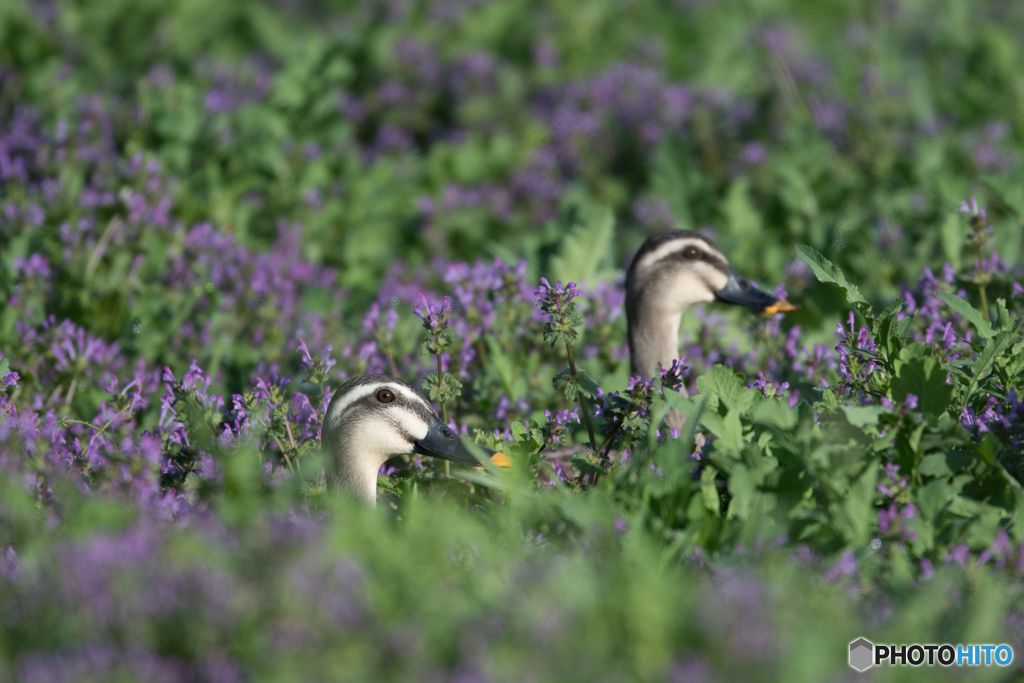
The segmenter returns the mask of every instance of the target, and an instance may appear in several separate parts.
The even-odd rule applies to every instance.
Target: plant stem
[[[78,381],[77,376],[73,377],[67,394],[64,402],[66,406],[70,406],[75,394],[77,386]]]
[[[387,349],[389,368],[393,377],[398,377],[398,372],[396,364],[394,359],[392,347],[388,346]]]
[[[286,412],[285,417],[285,426],[290,445],[293,451],[296,451],[297,449],[290,427],[290,421]]]
[[[986,321],[990,320],[989,315],[986,292],[984,281],[984,266],[982,250],[982,247],[979,243],[978,250],[978,267],[979,293],[982,312],[983,316]]]
[[[442,420],[447,426],[447,416],[446,405],[443,399],[444,394],[442,384],[443,380],[443,376],[441,355],[439,352],[436,357],[437,361],[437,388],[441,398],[440,403]],[[446,477],[450,477],[450,464],[448,460],[444,460],[444,473]],[[436,345],[438,342],[438,338],[435,334],[434,339]]]
[[[284,458],[289,469],[293,475],[297,476],[296,472],[288,455],[287,450],[278,437],[274,435],[273,439],[277,444]]]
[[[586,400],[582,392],[578,392],[578,397],[585,425],[586,425],[590,441],[590,445],[592,452],[597,446],[595,435],[591,421]],[[577,370],[574,361],[571,345],[566,341],[566,346],[570,368],[573,378],[577,377]]]
[[[483,341],[482,335],[477,340],[475,345],[479,354],[481,363],[485,368],[489,363],[489,357],[487,352],[486,345]]]

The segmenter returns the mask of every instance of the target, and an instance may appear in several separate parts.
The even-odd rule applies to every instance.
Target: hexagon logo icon
[[[849,644],[849,665],[857,671],[862,672],[873,666],[873,644],[862,636]]]

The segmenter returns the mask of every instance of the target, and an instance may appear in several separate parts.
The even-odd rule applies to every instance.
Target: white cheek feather
[[[704,277],[705,281],[711,284],[713,288],[713,292],[719,291],[725,287],[728,281],[729,276],[718,269],[706,264],[700,264],[704,267],[701,272]]]
[[[398,424],[403,432],[411,436],[418,441],[426,437],[429,427],[428,423],[422,420],[418,415],[406,410],[397,409],[388,413],[388,419]]]
[[[347,450],[351,459],[357,463],[358,468],[372,469],[374,473],[390,457],[411,452],[413,447],[391,423],[380,417],[367,417],[352,425],[346,437],[348,446]]]
[[[658,298],[660,308],[667,312],[680,313],[693,304],[710,302],[714,301],[714,293],[707,285],[705,279],[709,274],[705,272],[699,274],[692,271],[681,271],[669,278],[664,289],[664,294]],[[716,270],[702,265],[705,270]],[[694,270],[701,270],[700,266]]]

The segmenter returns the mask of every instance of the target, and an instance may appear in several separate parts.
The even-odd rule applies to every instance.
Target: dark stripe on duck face
[[[712,240],[694,231],[674,229],[653,235],[645,241],[631,263],[627,279],[638,277],[641,273],[636,272],[642,264],[646,275],[663,263],[678,263],[683,264],[701,261],[727,275],[731,272],[731,266]],[[685,242],[696,242],[692,245],[697,249],[696,258],[685,257]],[[664,252],[664,255],[649,263],[647,257],[653,256],[658,252]],[[673,243],[678,243],[678,248],[673,248]]]
[[[434,412],[429,403],[410,386],[402,381],[387,375],[363,375],[351,379],[344,383],[332,400],[327,412],[327,421],[331,422],[341,419],[346,421],[358,415],[374,415],[382,417],[398,428],[403,424],[399,415],[404,413],[413,415],[428,425]],[[378,397],[379,392],[384,389],[389,390],[394,398],[389,402],[384,404]],[[403,435],[408,431],[402,427]]]
[[[697,247],[698,254],[696,258],[687,258],[682,250],[673,253],[670,257],[673,261],[684,265],[694,263],[699,261],[707,264],[726,275],[729,275],[731,268],[730,264],[721,256],[717,252],[713,252],[708,249],[704,249]],[[708,284],[709,289],[713,288]]]

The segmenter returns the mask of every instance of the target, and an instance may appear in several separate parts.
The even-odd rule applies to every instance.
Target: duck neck
[[[349,467],[338,471],[336,478],[339,487],[351,491],[363,502],[371,507],[376,507],[377,489],[377,475],[379,468],[367,467]]]
[[[377,489],[377,474],[381,465],[375,459],[366,455],[351,452],[345,440],[333,439],[329,443],[334,447],[329,451],[333,460],[333,465],[330,484],[337,490],[348,491],[355,495],[363,502],[372,507],[376,507]]]
[[[657,370],[657,363],[661,363],[663,369],[668,369],[674,361],[679,358],[678,339],[679,328],[682,316],[686,308],[672,310],[658,309],[642,305],[635,308],[636,314],[628,318],[628,338],[630,349],[631,369],[632,375],[641,375],[647,378],[653,377]]]

